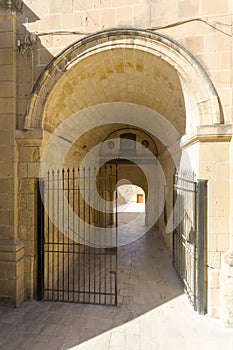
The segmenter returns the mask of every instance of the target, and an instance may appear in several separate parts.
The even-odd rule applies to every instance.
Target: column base
[[[228,251],[223,257],[222,262],[222,266],[220,276],[220,318],[223,322],[226,327],[233,327],[233,251]]]
[[[0,240],[0,303],[8,303],[12,304],[16,307],[23,303],[24,299],[24,246],[22,242],[18,241],[4,240]]]

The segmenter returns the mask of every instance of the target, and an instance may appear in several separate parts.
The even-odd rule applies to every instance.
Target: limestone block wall
[[[14,225],[11,224],[14,222],[14,191],[16,184],[14,180],[15,173],[17,176],[17,151],[15,143],[15,128],[16,106],[16,56],[12,48],[15,49],[15,32],[16,30],[15,15],[10,14],[6,16],[1,15],[0,20],[1,20],[0,39],[1,46],[0,65],[0,101],[1,105],[0,112],[0,151],[1,155],[0,170],[1,176],[4,182],[1,191],[1,214],[0,214],[2,226],[1,227],[1,235],[6,239],[8,239],[14,235]],[[17,227],[17,223],[15,223],[15,227]]]
[[[219,317],[220,290],[219,287],[221,265],[221,261],[225,252],[229,249],[229,237],[230,229],[229,225],[230,203],[229,178],[229,142],[224,142],[220,143],[214,142],[200,143],[200,162],[199,177],[208,180],[208,210],[207,215],[208,219],[207,224],[207,230],[208,234],[207,239],[207,249],[208,253],[207,260],[208,286],[208,302],[209,300],[208,310],[209,314],[215,317]]]
[[[186,1],[182,0],[161,1],[153,0],[84,0],[67,0],[63,1],[43,0],[39,2],[35,0],[25,0],[22,14],[18,18],[17,38],[24,42],[27,29],[31,32],[37,32],[37,43],[23,53],[18,55],[18,127],[22,129],[28,97],[40,73],[53,57],[61,52],[64,48],[88,34],[107,28],[127,26],[146,28],[166,34],[180,43],[194,54],[205,68],[216,87],[222,103],[226,122],[231,121],[232,103],[231,71],[232,63],[231,59],[232,43],[231,29],[232,25],[232,2],[228,0],[219,1],[197,0]]]
[[[23,301],[24,295],[24,262],[23,258],[24,252],[24,247],[18,236],[18,220],[17,205],[18,195],[17,168],[18,154],[15,139],[16,105],[16,45],[15,41],[16,31],[16,8],[12,11],[9,11],[0,4],[0,99],[0,153],[1,157],[0,162],[0,254],[0,301],[12,303],[18,305]]]

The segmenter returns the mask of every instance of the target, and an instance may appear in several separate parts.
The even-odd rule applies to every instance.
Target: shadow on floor
[[[137,241],[119,248],[118,253],[118,306],[114,307],[50,302],[27,302],[17,309],[6,307],[0,307],[0,349],[8,350],[13,349],[64,349],[110,349],[110,345],[114,347],[124,349],[124,345],[119,345],[120,339],[121,327],[182,294],[183,291],[171,265],[170,259],[162,241],[156,231],[150,230]],[[99,335],[104,336],[95,345],[85,344],[85,342]],[[109,334],[105,335],[107,331],[117,328],[118,335],[117,341]],[[149,325],[145,327],[145,321],[142,325],[145,329],[144,334],[150,329]],[[131,339],[131,343],[136,340],[136,335]],[[136,343],[133,348],[138,349]]]

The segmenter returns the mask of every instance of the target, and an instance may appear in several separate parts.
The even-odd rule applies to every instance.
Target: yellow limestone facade
[[[167,184],[167,215],[172,213],[172,180],[175,168],[183,162],[182,155],[175,162],[169,150],[169,142],[173,140],[173,147],[188,152],[191,168],[199,179],[207,180],[206,261],[207,310],[209,316],[221,318],[226,326],[233,326],[233,131],[233,38],[233,4],[231,0],[70,0],[0,0],[0,209],[0,301],[20,305],[25,300],[37,298],[37,273],[38,269],[37,248],[38,237],[37,226],[37,185],[42,154],[52,134],[56,133],[61,125],[65,125],[64,136],[72,136],[73,143],[64,160],[65,165],[78,165],[87,152],[100,143],[123,130],[132,129],[141,137],[146,133],[156,149],[152,149],[162,167]],[[146,182],[134,166],[128,165],[127,176],[135,184],[149,192]],[[171,252],[171,235],[165,233],[166,229],[161,217],[156,224]],[[55,165],[60,162],[60,149],[54,145],[52,158]],[[149,207],[156,210],[156,200]]]

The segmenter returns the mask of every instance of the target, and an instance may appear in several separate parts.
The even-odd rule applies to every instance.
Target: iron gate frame
[[[206,265],[206,245],[207,229],[206,225],[207,195],[207,180],[196,180],[196,177],[194,173],[186,170],[181,170],[174,173],[173,189],[173,223],[172,248],[172,263],[193,307],[199,314],[205,314],[207,310]],[[186,216],[188,209],[192,212],[193,246],[187,234],[191,231],[187,232],[187,216]],[[179,196],[182,197],[184,206],[180,207]],[[179,218],[183,217],[178,224],[176,222],[176,214]],[[192,259],[190,265],[187,267],[187,261],[190,257]],[[190,208],[184,207],[189,202]],[[177,208],[177,212],[174,212],[175,205]],[[189,267],[190,271],[187,270]]]
[[[54,204],[57,190],[67,191],[68,201],[73,201],[78,198],[80,207],[80,191],[81,173],[88,186],[84,191],[89,191],[88,197],[93,189],[90,181],[102,180],[101,187],[98,188],[98,192],[103,196],[110,188],[113,193],[116,188],[117,181],[117,164],[113,165],[105,165],[97,172],[96,168],[68,169],[70,168],[54,171],[48,171],[46,179],[40,179],[38,182],[38,199],[37,203],[38,209],[38,277],[37,281],[38,289],[38,300],[42,301],[51,301],[74,302],[88,304],[117,306],[117,267],[118,263],[117,250],[117,230],[118,224],[117,201],[117,191],[115,191],[116,199],[115,197],[116,208],[114,213],[113,226],[115,231],[116,247],[95,248],[88,245],[72,242],[70,238],[65,243],[64,233],[61,233],[51,219],[48,207],[46,209],[44,203],[46,199],[53,201],[52,209],[54,212]],[[75,284],[74,259],[74,254],[78,255],[78,284],[77,288],[70,289],[69,278],[66,284],[64,275],[65,271],[64,258],[66,252],[68,256],[68,276],[70,276],[70,259],[72,259],[73,267],[73,285]],[[62,253],[62,267],[63,273],[61,290],[59,279],[59,257]],[[83,203],[84,207],[83,219],[90,224],[91,206],[87,209],[89,217],[86,218],[85,197]],[[49,263],[50,255],[52,260],[52,276],[49,275],[50,267]],[[58,262],[58,271],[55,275],[55,262],[55,258]],[[82,275],[80,269],[81,255],[83,258]],[[62,240],[60,243],[58,235],[55,242],[55,233],[62,236]],[[86,268],[86,256],[89,260],[88,271]],[[94,225],[97,225],[95,220],[97,215],[94,209]],[[94,262],[91,271],[91,256]],[[104,265],[104,276],[102,276],[102,265]],[[88,289],[86,289],[86,277],[88,280]],[[78,215],[80,215],[80,208],[78,208]],[[107,181],[109,181],[109,186],[107,189]],[[80,283],[84,289],[81,291]],[[78,185],[73,184],[77,180]],[[54,281],[57,276],[58,282]],[[94,282],[90,281],[93,276]],[[62,184],[61,189],[58,184]],[[45,260],[48,259],[47,266]],[[58,254],[56,257],[52,254]],[[83,279],[81,283],[81,274]],[[59,210],[59,203],[57,203]]]

